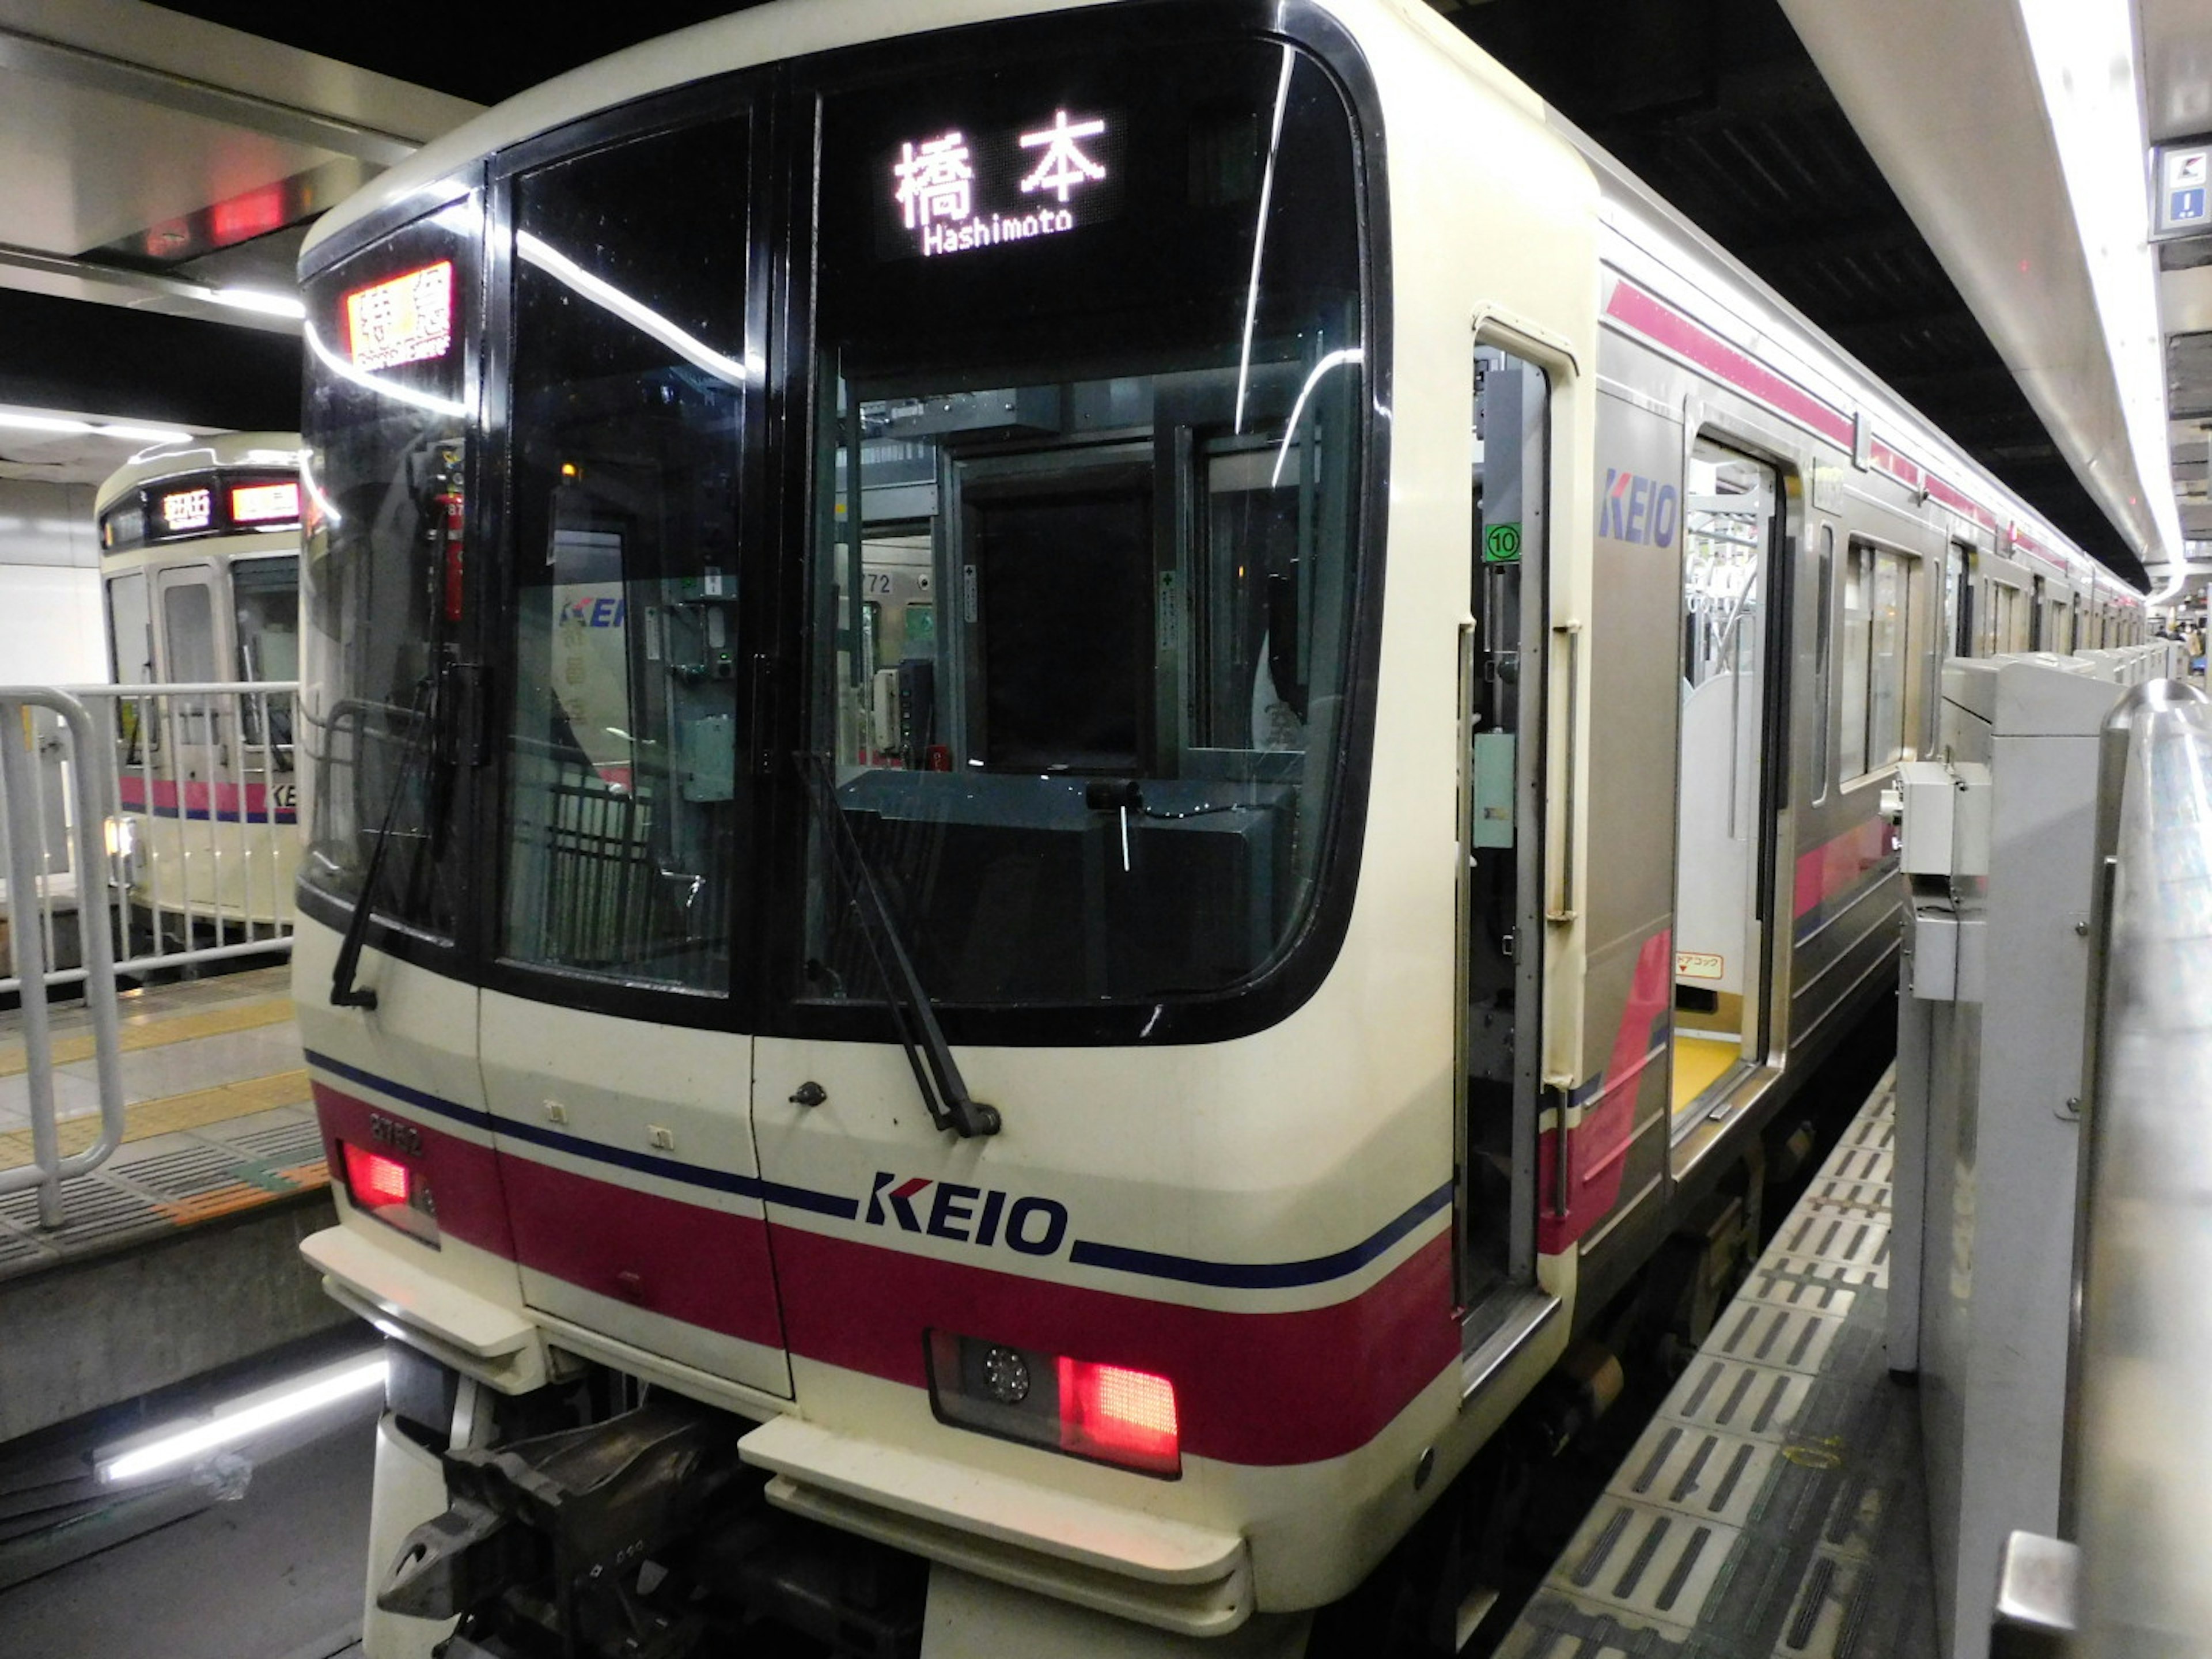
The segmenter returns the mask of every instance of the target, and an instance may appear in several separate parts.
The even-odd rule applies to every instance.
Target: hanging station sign
[[[2154,150],[2153,171],[2155,191],[2151,238],[2154,241],[2212,234],[2212,137],[2157,146]]]
[[[1119,112],[1056,109],[1034,121],[1012,127],[951,127],[904,139],[882,160],[878,208],[878,250],[882,258],[942,257],[1050,236],[1113,218],[1122,206],[1122,123]]]

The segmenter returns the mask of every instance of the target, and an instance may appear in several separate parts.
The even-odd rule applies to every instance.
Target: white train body
[[[323,225],[304,257],[317,357],[306,441],[336,521],[310,522],[303,734],[318,791],[295,958],[299,1019],[341,1193],[342,1224],[305,1247],[337,1296],[453,1371],[523,1399],[583,1362],[724,1410],[777,1505],[1023,1593],[1197,1637],[1334,1601],[1376,1567],[1893,975],[1900,890],[1880,793],[1928,738],[1954,592],[2006,648],[2138,636],[2141,604],[1421,4],[912,7],[769,3],[575,72],[441,139]],[[1224,321],[1100,322],[1091,356],[1024,325],[994,286],[1076,236],[1146,300],[1157,257],[1215,259],[1199,203],[1248,222]],[[819,755],[971,1091],[1002,1127],[969,1134],[935,1126],[836,878],[833,835],[793,755]],[[651,236],[709,236],[635,180],[698,180],[702,132],[731,157],[733,320],[659,285]],[[1004,129],[1065,202],[1127,166],[1114,207],[1062,225],[980,160],[933,227],[899,216],[915,168]],[[1011,1355],[1086,1393],[1041,1430],[963,1394]],[[388,1427],[377,1534],[384,1546],[444,1503],[423,1454]],[[1129,129],[1086,184],[1038,159],[1090,119]],[[1165,162],[1182,56],[1218,66],[1225,115],[1187,114]],[[976,357],[921,313],[975,282]],[[976,69],[1000,53],[1036,80],[1033,115]],[[410,1652],[428,1627],[373,1612],[369,1652]],[[915,283],[917,344],[866,304]],[[605,366],[645,339],[658,366],[612,390]],[[1279,301],[1255,245],[1309,286]],[[866,198],[832,168],[881,162]],[[1175,212],[1142,192],[1188,177]],[[364,886],[380,916],[346,938]]]

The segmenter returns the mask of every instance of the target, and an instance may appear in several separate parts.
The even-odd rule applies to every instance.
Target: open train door
[[[1773,689],[1771,630],[1780,613],[1776,599],[1778,477],[1772,465],[1699,436],[1692,445],[1684,491],[1680,720],[1678,743],[1672,1106],[1675,1135],[1685,1134],[1766,1055],[1771,837],[1767,735]]]
[[[1462,627],[1460,673],[1461,757],[1458,945],[1460,1063],[1455,1066],[1461,1306],[1467,1310],[1462,1339],[1470,1350],[1549,1308],[1535,1290],[1537,1146],[1544,925],[1543,728],[1547,624],[1550,380],[1543,368],[1494,343],[1478,343],[1474,357],[1469,622]]]

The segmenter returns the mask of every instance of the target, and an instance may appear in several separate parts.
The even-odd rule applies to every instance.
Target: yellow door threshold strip
[[[172,1132],[198,1128],[283,1106],[307,1103],[313,1097],[304,1067],[191,1092],[139,1102],[126,1108],[125,1141],[128,1143]],[[99,1117],[94,1115],[64,1120],[57,1126],[62,1156],[67,1157],[90,1146],[98,1136]],[[0,1133],[0,1170],[27,1164],[32,1161],[31,1133],[26,1128]]]
[[[134,1023],[127,1017],[119,1031],[119,1048],[125,1052],[136,1052],[198,1039],[283,1024],[293,1019],[293,1005],[289,996],[276,996],[228,1006],[155,1017]],[[96,1054],[94,1036],[88,1031],[57,1038],[52,1046],[56,1066],[91,1060]],[[25,1048],[19,1040],[0,1044],[0,1077],[18,1075],[28,1069]]]
[[[1674,1111],[1679,1113],[1688,1109],[1741,1059],[1741,1038],[1733,1034],[1720,1038],[1676,1031],[1673,1041],[1671,1058]]]

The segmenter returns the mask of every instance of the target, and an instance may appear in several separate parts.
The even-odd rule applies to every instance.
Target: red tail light
[[[1179,1429],[1176,1397],[1171,1382],[1159,1376],[1117,1366],[1061,1358],[1058,1362],[1062,1449],[1081,1455],[1164,1473],[1179,1468]]]
[[[404,1205],[409,1199],[410,1173],[401,1161],[348,1143],[344,1147],[348,1186],[356,1202],[364,1207],[375,1208],[388,1205]]]
[[[429,1189],[412,1168],[398,1158],[348,1142],[341,1142],[344,1182],[354,1206],[427,1243],[436,1243],[439,1233]]]

